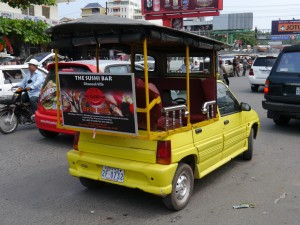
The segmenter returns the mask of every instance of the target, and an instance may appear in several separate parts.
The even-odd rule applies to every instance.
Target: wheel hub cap
[[[178,179],[176,185],[176,191],[177,199],[182,200],[187,194],[189,190],[188,179],[185,174],[181,174]]]

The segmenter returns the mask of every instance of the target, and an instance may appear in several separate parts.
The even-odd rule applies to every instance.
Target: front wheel
[[[52,138],[56,137],[59,133],[45,130],[41,129],[39,129],[40,134],[45,137],[48,138]]]
[[[173,210],[178,211],[184,208],[187,204],[193,192],[194,181],[194,177],[193,172],[191,168],[188,164],[182,163],[180,163],[177,169],[172,182],[172,190],[171,194],[163,198],[163,202],[167,208]]]
[[[18,120],[16,116],[12,110],[7,110],[0,113],[0,132],[4,134],[9,134],[14,132],[18,126]]]

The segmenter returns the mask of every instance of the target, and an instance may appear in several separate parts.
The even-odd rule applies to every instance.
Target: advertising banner
[[[300,20],[280,20],[278,21],[272,21],[272,29],[271,34],[274,35],[283,35],[296,34],[300,34]]]
[[[133,134],[137,134],[137,119],[135,97],[134,78],[134,74],[108,74],[74,73],[59,73],[60,97],[62,106],[63,126],[77,127],[112,132]]]
[[[222,6],[223,0],[142,0],[142,4],[143,8],[142,7],[143,14],[165,14],[177,12],[188,11],[211,11],[222,10],[223,6],[223,4]]]

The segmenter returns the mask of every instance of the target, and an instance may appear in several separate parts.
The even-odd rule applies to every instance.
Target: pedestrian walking
[[[220,80],[221,80],[227,84],[229,87],[229,82],[228,75],[226,71],[224,64],[223,66],[223,62],[221,59],[219,62],[219,68]]]
[[[237,70],[237,63],[238,65],[236,57],[234,57],[233,62],[232,66],[233,64],[233,76],[238,76],[239,78],[239,74]]]
[[[245,76],[247,68],[248,68],[248,64],[249,65],[247,60],[245,56],[243,59],[243,72],[242,76]]]

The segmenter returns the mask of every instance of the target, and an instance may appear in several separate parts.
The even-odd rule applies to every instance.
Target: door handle
[[[202,129],[200,128],[199,128],[195,130],[195,133],[198,134],[202,133]]]
[[[225,125],[229,124],[229,120],[224,120],[224,125]]]

